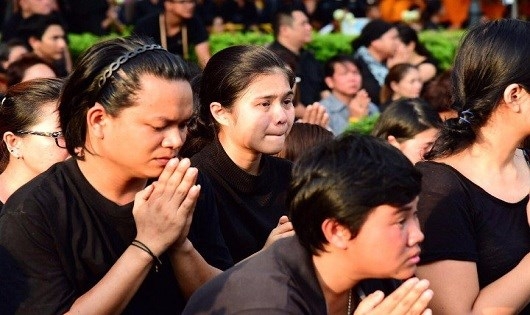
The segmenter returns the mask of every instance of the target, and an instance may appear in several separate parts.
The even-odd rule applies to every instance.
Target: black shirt
[[[296,236],[278,240],[267,249],[248,259],[241,262],[210,281],[193,294],[182,314],[309,314],[327,314],[326,304],[322,290],[321,290],[310,253],[301,246]],[[393,291],[401,282],[391,279],[372,279],[363,281],[359,284],[358,288],[367,295],[377,290],[382,290],[386,295]]]
[[[418,205],[419,217],[425,237],[422,247],[421,264],[444,260],[472,261],[476,263],[480,288],[483,288],[495,281],[514,268],[530,250],[530,231],[526,209],[529,200],[528,196],[516,203],[509,203],[494,197],[468,179],[452,167],[446,164],[431,162],[421,162],[416,165],[423,175],[421,192]],[[530,314],[530,306],[524,309],[523,314]]]
[[[291,176],[291,162],[286,160],[266,155],[262,156],[260,168],[260,173],[256,176],[248,173],[237,166],[226,153],[219,142],[215,141],[207,146],[191,158],[192,164],[207,175],[211,182],[214,189],[222,234],[235,264],[236,263],[262,249],[269,234],[277,226],[280,216],[287,215],[286,196],[287,190]]]
[[[159,14],[155,13],[140,19],[135,26],[133,32],[137,34],[152,37],[156,43],[161,44],[159,20]],[[188,45],[190,52],[193,46],[208,41],[208,33],[203,23],[195,16],[184,22],[187,27]],[[167,36],[167,50],[172,53],[183,56],[183,40],[182,31],[172,36]]]
[[[16,191],[5,205],[0,216],[0,304],[4,313],[35,314],[56,314],[66,312],[77,298],[87,292],[104,276],[131,243],[137,232],[132,212],[133,203],[121,206],[107,199],[91,186],[79,169],[75,158],[55,165]],[[164,254],[160,256],[162,263],[158,272],[151,270],[123,313],[128,314],[177,314],[181,312],[186,302],[175,279],[168,256]],[[219,231],[215,208],[196,208],[189,237],[195,247],[209,263],[223,269],[231,262]],[[208,192],[207,181],[203,177],[201,193]]]

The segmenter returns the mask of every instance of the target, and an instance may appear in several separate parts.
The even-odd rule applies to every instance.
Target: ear
[[[20,152],[22,148],[22,143],[20,137],[16,135],[12,132],[8,131],[3,134],[3,139],[1,139],[5,142],[8,152],[9,150],[9,153],[18,158],[21,154]]]
[[[332,89],[334,88],[333,79],[330,77],[325,77],[325,84],[329,87],[327,88]]]
[[[28,38],[28,44],[31,46],[32,50],[35,50],[35,47],[37,47],[40,41],[39,39],[34,36],[32,36]]]
[[[229,116],[230,112],[218,102],[212,102],[210,105],[210,110],[214,119],[221,125],[226,126],[228,126],[230,122],[230,118]]]
[[[398,88],[398,83],[395,81],[391,81],[390,83],[390,87],[392,91],[392,93],[396,93],[396,91]]]
[[[106,111],[106,109],[99,103],[97,103],[89,109],[87,113],[87,131],[95,137],[95,138],[102,139],[104,138],[105,131],[105,127],[108,123],[110,116]]]
[[[324,235],[329,244],[334,247],[340,249],[347,249],[348,243],[351,239],[351,234],[348,228],[342,225],[335,220],[329,218],[325,219],[321,226]]]
[[[390,135],[387,138],[388,143],[400,150],[401,150],[400,148],[400,144],[394,136]]]
[[[503,96],[504,103],[505,103],[511,111],[518,112],[522,109],[520,107],[521,103],[519,102],[523,97],[523,95],[526,91],[518,84],[509,84],[504,91]]]

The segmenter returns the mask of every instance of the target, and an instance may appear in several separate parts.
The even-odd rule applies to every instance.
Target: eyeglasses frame
[[[67,147],[65,145],[64,147],[59,145],[58,138],[63,137],[63,135],[62,131],[48,132],[32,131],[21,130],[14,132],[17,134],[26,134],[35,135],[39,136],[50,137],[54,139],[57,146],[64,149]]]

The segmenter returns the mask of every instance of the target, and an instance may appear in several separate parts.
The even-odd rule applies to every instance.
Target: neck
[[[286,39],[282,37],[278,37],[277,40],[281,45],[285,47],[292,52],[298,55],[301,51],[303,47],[304,46],[297,45],[291,41]]]
[[[36,176],[35,172],[28,169],[23,163],[23,159],[17,160],[10,159],[10,160],[6,168],[0,175],[0,202],[1,200],[4,204],[8,198],[20,187],[28,182]]]
[[[345,105],[348,106],[351,101],[354,97],[356,95],[350,96],[351,95],[346,95],[342,93],[336,91],[332,91],[332,94],[340,101]]]
[[[125,172],[122,167],[111,162],[99,156],[85,153],[85,161],[78,160],[77,162],[82,173],[89,183],[103,196],[119,205],[124,205],[133,201],[136,193],[143,189],[147,183],[147,179],[143,178],[135,178]],[[100,176],[103,172],[106,176]]]
[[[252,175],[258,175],[259,171],[259,167],[261,159],[262,154],[251,150],[242,148],[231,141],[229,137],[222,132],[220,132],[218,136],[222,147],[227,154],[234,163],[240,168]]]
[[[166,27],[171,28],[179,28],[181,25],[183,20],[180,17],[173,14],[170,14],[165,11],[163,12],[166,25]]]
[[[323,293],[329,315],[342,315],[347,313],[349,301],[351,304],[351,309],[355,309],[355,299],[350,295],[350,291],[358,284],[359,280],[353,280],[350,278],[344,276],[344,270],[342,266],[346,267],[349,263],[344,264],[340,261],[338,265],[336,257],[331,257],[334,253],[326,252],[318,256],[314,255],[313,260],[318,281]]]
[[[373,58],[381,63],[386,59],[385,57],[374,48],[372,47],[374,46],[371,46],[367,47],[368,51]]]

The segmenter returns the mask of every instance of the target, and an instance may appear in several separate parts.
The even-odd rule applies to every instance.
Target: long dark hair
[[[516,83],[521,85],[525,90],[530,91],[530,64],[529,60],[530,42],[530,22],[510,19],[504,19],[474,26],[464,37],[456,56],[452,75],[454,102],[453,106],[459,113],[459,118],[448,119],[445,123],[438,138],[435,142],[431,151],[426,154],[425,159],[432,159],[449,156],[462,151],[474,143],[478,130],[487,123],[493,111],[497,109],[506,87],[510,84]]]

